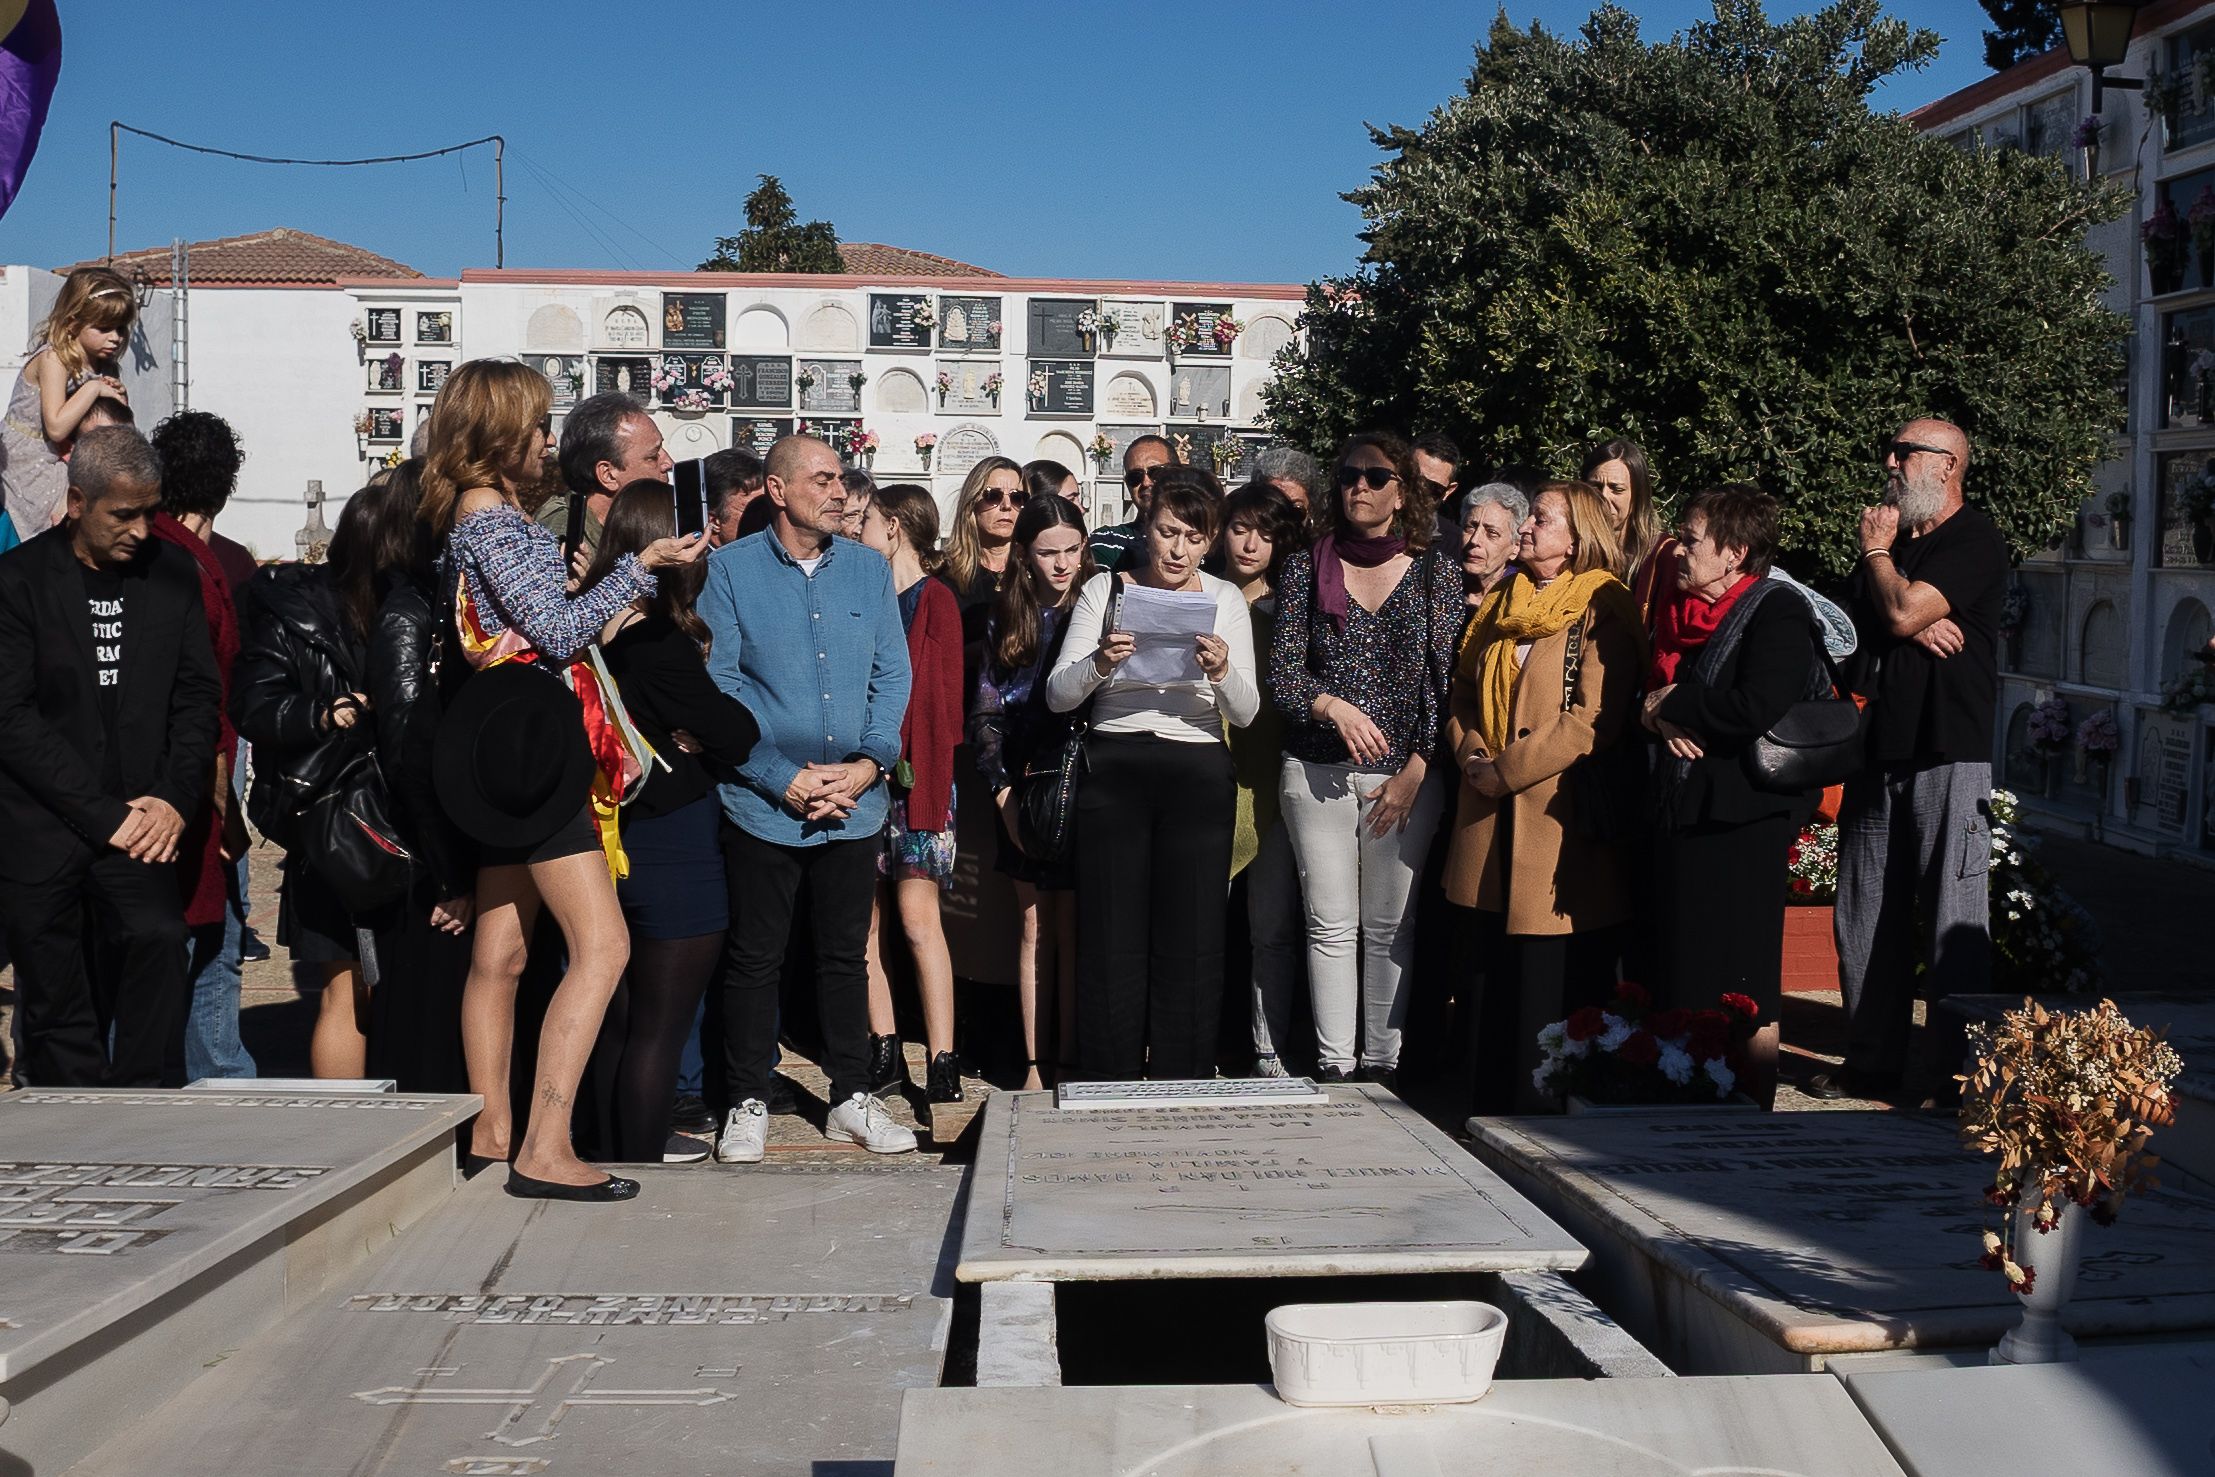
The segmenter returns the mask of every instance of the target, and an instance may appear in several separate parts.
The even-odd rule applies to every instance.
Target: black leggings
[[[721,955],[725,935],[712,933],[677,939],[633,938],[629,970],[608,1005],[599,1042],[608,1122],[602,1133],[603,1147],[615,1162],[660,1164],[670,1136],[679,1059],[706,986]]]

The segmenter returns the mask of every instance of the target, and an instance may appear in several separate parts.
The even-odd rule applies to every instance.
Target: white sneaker
[[[1273,1053],[1257,1055],[1252,1076],[1257,1079],[1279,1079],[1286,1078],[1288,1074],[1279,1057]]]
[[[737,1107],[730,1109],[715,1148],[715,1158],[722,1163],[760,1163],[765,1157],[768,1114],[765,1105],[760,1099],[748,1099]]]
[[[864,1092],[857,1092],[848,1101],[833,1108],[826,1119],[825,1136],[831,1139],[847,1139],[874,1153],[885,1154],[912,1152],[917,1148],[917,1138],[913,1131],[894,1122],[883,1102]]]

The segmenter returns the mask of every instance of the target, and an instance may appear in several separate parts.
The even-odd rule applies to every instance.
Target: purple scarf
[[[1343,563],[1361,568],[1373,568],[1401,555],[1407,549],[1404,537],[1393,535],[1360,539],[1343,539],[1332,533],[1321,538],[1314,547],[1313,557],[1317,606],[1338,634],[1343,634],[1349,617],[1349,597],[1345,581]]]

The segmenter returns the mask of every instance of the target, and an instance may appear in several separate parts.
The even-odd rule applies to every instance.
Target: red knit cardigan
[[[914,620],[907,631],[912,684],[901,730],[902,753],[913,769],[915,783],[907,798],[907,828],[918,833],[950,830],[955,748],[963,736],[963,632],[959,606],[950,588],[941,580],[926,577]]]
[[[154,535],[187,551],[197,563],[204,606],[221,687],[217,754],[235,756],[237,737],[230,720],[228,702],[232,670],[241,646],[238,618],[220,562],[211,547],[165,511],[156,515]],[[190,816],[177,848],[180,887],[184,900],[184,920],[189,927],[201,927],[222,921],[228,901],[228,869],[220,854],[222,836],[213,805],[214,769],[208,773],[209,801]]]

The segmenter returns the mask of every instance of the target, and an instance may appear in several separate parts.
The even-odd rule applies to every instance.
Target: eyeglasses
[[[1910,456],[1919,453],[1954,457],[1955,453],[1949,449],[1926,444],[1896,440],[1880,446],[1880,460],[1896,459],[1904,463]]]
[[[1012,507],[1020,509],[1027,505],[1029,498],[1027,490],[990,489],[981,494],[979,500],[979,506],[986,508]]]
[[[1420,477],[1419,482],[1424,492],[1435,501],[1444,501],[1451,489],[1451,485],[1426,477]]]
[[[1381,491],[1398,477],[1397,473],[1388,468],[1372,466],[1360,467],[1342,464],[1337,471],[1337,483],[1340,490],[1350,489],[1358,483],[1365,484],[1371,490]]]
[[[1124,481],[1127,489],[1135,490],[1143,483],[1151,482],[1161,467],[1154,465],[1148,465],[1127,469],[1124,475]]]

